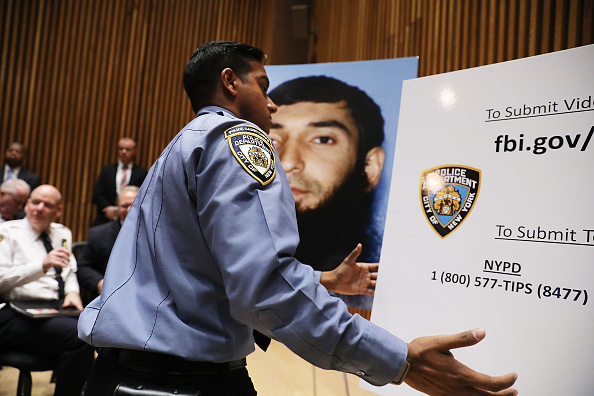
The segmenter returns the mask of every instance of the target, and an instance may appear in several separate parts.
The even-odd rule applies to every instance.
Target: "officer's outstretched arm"
[[[476,372],[455,359],[450,351],[452,349],[475,345],[485,337],[485,331],[481,328],[457,334],[417,338],[408,344],[408,359],[410,363],[410,368],[404,380],[410,386],[424,393],[431,395],[498,395],[505,396],[516,395],[517,391],[511,388],[517,378],[517,374],[513,373],[496,377]]]

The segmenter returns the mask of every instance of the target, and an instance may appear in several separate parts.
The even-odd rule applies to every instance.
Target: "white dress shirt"
[[[18,300],[58,300],[58,284],[55,279],[56,274],[53,268],[44,274],[42,261],[48,254],[41,239],[39,238],[40,234],[33,230],[27,219],[4,222],[0,226],[0,296],[7,301]],[[72,235],[70,229],[61,224],[52,223],[48,232],[53,248],[61,247],[63,239],[69,250],[72,244]],[[68,266],[62,269],[61,276],[64,281],[65,294],[72,292],[79,292],[79,286],[76,276],[77,262],[71,253]]]
[[[11,168],[9,165],[5,164],[4,169],[3,181],[10,180],[8,179],[7,178],[10,170],[12,171],[12,175],[11,179],[17,179],[18,177],[18,175],[21,169],[21,167]]]
[[[127,165],[126,176],[125,181],[122,180],[124,175],[124,168],[123,170],[124,164],[119,159],[118,162],[118,166],[116,174],[116,191],[118,195],[123,187],[127,186],[129,184],[131,176],[133,164],[133,162],[132,162]]]

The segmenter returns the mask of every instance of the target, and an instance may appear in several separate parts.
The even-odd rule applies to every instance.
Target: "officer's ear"
[[[237,95],[237,90],[235,86],[236,82],[238,78],[231,68],[225,68],[221,73],[221,82],[225,91],[229,93],[230,95],[235,96]]]
[[[373,190],[377,185],[379,181],[384,164],[385,158],[385,154],[384,150],[380,147],[375,147],[367,152],[365,162],[365,171],[367,178],[368,182],[368,186],[366,189],[367,192]]]

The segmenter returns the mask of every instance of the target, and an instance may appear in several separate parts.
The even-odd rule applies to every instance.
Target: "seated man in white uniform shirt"
[[[77,318],[62,316],[50,318],[30,318],[13,311],[6,302],[17,300],[58,300],[63,298],[63,306],[83,310],[76,274],[76,261],[67,247],[71,246],[72,235],[70,229],[54,222],[62,212],[62,198],[60,193],[54,186],[43,185],[33,190],[25,206],[26,219],[0,223],[0,351],[24,352],[39,356],[56,359],[56,384],[55,395],[78,395],[94,363],[93,349],[77,338]]]

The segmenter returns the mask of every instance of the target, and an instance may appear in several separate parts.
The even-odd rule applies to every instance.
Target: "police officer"
[[[253,328],[278,340],[305,359],[322,368],[352,373],[377,386],[404,380],[417,389],[430,394],[514,394],[515,373],[495,378],[474,372],[451,357],[448,349],[472,345],[484,338],[484,331],[479,329],[455,335],[419,338],[408,344],[359,316],[349,314],[343,302],[329,295],[320,282],[320,273],[294,259],[293,254],[299,241],[292,193],[267,133],[277,106],[266,96],[269,82],[263,64],[265,56],[258,48],[234,42],[212,42],[199,46],[184,69],[184,86],[197,116],[173,138],[148,173],[115,243],[104,280],[102,295],[89,304],[79,319],[79,337],[98,348],[98,358],[84,395],[146,394],[256,395],[245,366],[245,357],[254,350]],[[360,251],[360,246],[346,260],[353,261]]]

